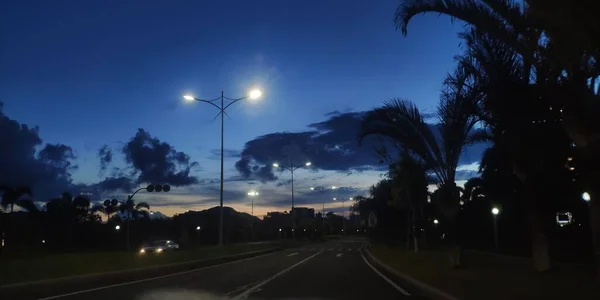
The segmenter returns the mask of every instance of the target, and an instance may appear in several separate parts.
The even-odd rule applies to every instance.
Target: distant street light
[[[499,245],[498,234],[497,217],[500,211],[497,207],[493,207],[491,211],[493,216],[493,220],[494,238],[495,248],[496,252],[499,252]]]
[[[259,193],[255,191],[251,191],[247,193],[251,198],[251,215],[254,216],[253,212],[253,208],[254,198],[255,197],[259,195]],[[254,218],[252,218],[252,240],[254,240],[255,231],[255,227]]]
[[[587,192],[583,192],[581,197],[583,198],[581,199],[587,202],[591,201],[591,195]]]
[[[322,225],[324,231],[325,229],[325,197],[323,197],[322,206]],[[313,191],[317,191],[323,193],[331,190],[324,188],[320,187],[316,188],[314,187],[309,188]]]
[[[434,219],[433,222],[435,224],[439,224],[439,221],[436,219]]]
[[[343,229],[345,229],[345,209],[344,202],[344,198],[343,196],[340,198],[342,203],[342,231],[344,231]],[[338,187],[333,186],[332,189],[336,189]],[[334,201],[338,200],[336,199],[338,198],[333,198]]]
[[[116,225],[115,228],[116,231],[118,231],[122,228],[118,225]]]
[[[246,99],[257,99],[262,96],[262,92],[257,89],[252,89],[247,96],[239,98],[233,99],[225,97],[223,91],[221,92],[221,96],[212,100],[205,100],[197,98],[191,95],[184,95],[183,98],[188,101],[194,101],[203,102],[211,105],[215,107],[219,112],[216,117],[221,116],[221,146],[220,169],[220,193],[219,216],[219,245],[222,246],[223,244],[223,196],[224,188],[223,190],[224,182],[224,116],[226,113],[226,109],[236,102]],[[225,105],[224,100],[226,99],[232,101]],[[220,106],[213,102],[220,100]]]
[[[201,229],[200,225],[199,227],[198,225],[196,228],[197,231],[200,231]]]
[[[311,162],[306,162],[305,164],[295,165],[291,162],[287,165],[283,166],[276,162],[271,165],[276,168],[280,168],[284,170],[290,171],[291,175],[291,179],[292,211],[292,237],[295,241],[295,237],[296,219],[296,212],[294,208],[294,172],[298,169],[304,167],[308,167],[312,165]]]
[[[251,198],[251,215],[254,216],[253,211],[253,207],[254,197],[259,195],[259,193],[254,191],[250,191],[249,193],[248,191],[248,196],[252,197]]]

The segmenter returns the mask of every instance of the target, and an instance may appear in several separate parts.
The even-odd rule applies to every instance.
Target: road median
[[[199,259],[152,265],[142,267],[125,269],[103,272],[97,272],[52,278],[15,282],[4,284],[6,282],[0,282],[0,298],[11,299],[24,299],[23,295],[29,295],[33,300],[36,295],[36,291],[44,291],[45,295],[48,290],[52,290],[54,294],[58,294],[71,291],[76,287],[77,290],[82,290],[89,289],[100,286],[105,286],[146,279],[163,276],[170,274],[192,271],[201,268],[208,267],[270,254],[283,249],[286,247],[275,245],[266,245],[263,247],[236,247],[236,249],[217,249],[204,253],[204,257]],[[18,268],[18,266],[12,264],[11,268]],[[18,272],[18,269],[12,269],[11,272]]]

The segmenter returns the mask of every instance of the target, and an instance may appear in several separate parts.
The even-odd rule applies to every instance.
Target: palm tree
[[[402,152],[399,161],[390,166],[389,176],[392,183],[392,200],[390,204],[395,207],[402,209],[406,212],[407,219],[406,246],[410,248],[410,236],[412,233],[414,250],[415,252],[419,252],[418,232],[422,232],[425,237],[424,231],[418,231],[423,226],[420,226],[423,220],[423,207],[427,201],[428,193],[428,185],[433,181],[427,174],[427,168],[423,162],[406,152]]]
[[[94,205],[92,208],[92,213],[96,213],[100,212],[106,216],[107,222],[110,221],[111,216],[118,211],[119,211],[119,203],[117,199],[107,199],[101,204]]]
[[[14,206],[16,205],[25,209],[31,212],[38,209],[37,208],[31,199],[24,199],[23,196],[31,196],[32,194],[31,190],[27,187],[18,187],[0,186],[1,198],[0,206],[4,209],[10,208],[10,213],[14,212]]]
[[[460,266],[460,251],[456,238],[456,220],[460,206],[459,201],[459,192],[455,182],[457,168],[461,154],[465,146],[476,140],[474,128],[479,121],[478,114],[478,92],[469,86],[468,77],[460,68],[455,73],[446,79],[437,114],[440,122],[435,127],[425,122],[425,119],[417,107],[409,101],[395,99],[385,103],[383,107],[374,110],[366,114],[362,124],[362,131],[359,137],[360,142],[365,137],[371,135],[378,135],[387,137],[396,144],[398,148],[423,161],[434,173],[441,196],[436,204],[445,216],[451,228],[449,239],[454,245],[451,257],[453,266]]]
[[[121,213],[125,213],[127,218],[127,242],[126,246],[128,250],[130,247],[130,243],[131,219],[137,219],[141,216],[147,218],[150,216],[148,211],[150,208],[149,204],[145,202],[140,202],[136,204],[129,195],[129,199],[124,203],[119,206]]]
[[[553,1],[525,0],[522,6],[515,1],[505,0],[432,0],[424,1],[410,0],[400,5],[396,12],[396,25],[406,36],[408,23],[416,15],[430,12],[444,14],[465,22],[477,33],[485,35],[513,51],[518,57],[520,63],[516,69],[520,74],[522,86],[533,84],[539,93],[531,93],[524,100],[535,103],[542,99],[561,111],[560,120],[563,129],[575,144],[582,167],[579,171],[591,196],[590,207],[590,215],[594,247],[594,255],[598,270],[600,270],[600,184],[600,136],[600,91],[597,86],[600,75],[600,43],[597,38],[599,21],[595,13],[597,9],[597,1],[590,0],[576,1]],[[546,267],[537,263],[538,269]]]
[[[142,202],[136,203],[132,200],[129,200],[119,206],[120,213],[125,213],[128,219],[137,219],[141,217],[149,217],[149,211],[150,207],[147,202]]]

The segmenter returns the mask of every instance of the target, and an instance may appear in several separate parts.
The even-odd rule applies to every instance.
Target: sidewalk
[[[459,299],[466,300],[478,300],[482,299],[491,300],[569,299],[577,300],[600,299],[600,280],[594,278],[580,266],[561,266],[555,271],[544,274],[537,273],[528,259],[517,258],[483,253],[474,253],[468,252],[463,255],[464,268],[456,270],[450,268],[448,255],[441,251],[424,251],[417,253],[401,248],[382,245],[372,245],[371,253],[385,264],[410,277],[446,292]]]

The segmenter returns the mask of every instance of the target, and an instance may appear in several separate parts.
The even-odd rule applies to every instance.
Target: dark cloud
[[[103,145],[98,151],[98,156],[100,160],[100,165],[99,176],[103,176],[105,173],[109,165],[112,161],[113,155],[112,156],[112,151],[107,145]]]
[[[267,134],[247,142],[242,153],[242,157],[236,164],[236,168],[244,178],[254,178],[264,181],[271,181],[278,178],[273,174],[271,165],[274,161],[285,165],[289,162],[300,165],[309,160],[316,169],[346,172],[353,170],[358,171],[364,170],[365,166],[372,168],[377,167],[379,161],[375,156],[374,148],[376,144],[374,139],[366,139],[361,148],[357,139],[363,113],[351,112],[344,113],[332,112],[329,119],[325,121],[307,125],[313,130],[295,133],[286,132]]]
[[[185,186],[198,183],[198,179],[194,176],[190,175],[191,170],[199,165],[197,162],[190,162],[190,158],[186,153],[176,151],[173,146],[154,137],[142,129],[138,129],[136,135],[125,144],[122,149],[126,162],[132,166],[133,170],[133,175],[137,176],[137,183],[166,183],[175,186]]]
[[[225,159],[232,158],[238,158],[241,156],[241,152],[239,150],[229,149],[224,149],[224,157]],[[221,150],[219,149],[212,149],[210,152],[210,156],[207,158],[214,160],[220,160]]]
[[[36,197],[43,199],[52,196],[57,195],[71,185],[71,171],[78,167],[71,162],[76,158],[71,147],[60,144],[50,144],[44,145],[39,133],[39,127],[31,127],[26,124],[22,124],[6,116],[3,111],[3,105],[0,101],[0,146],[0,184],[12,186],[29,186]],[[41,151],[35,151],[41,147]]]
[[[127,177],[108,177],[96,184],[95,185],[99,191],[113,191],[120,190],[126,192],[131,192],[137,185],[131,178]]]

